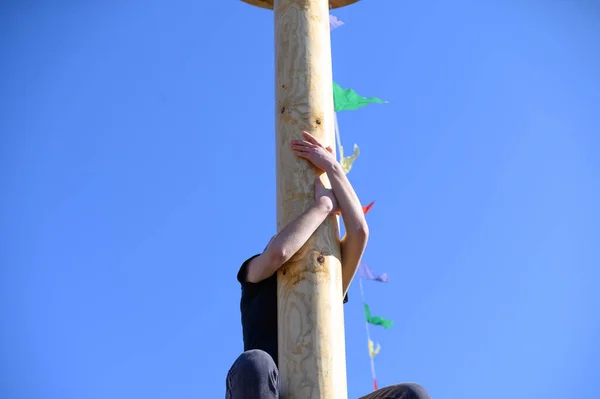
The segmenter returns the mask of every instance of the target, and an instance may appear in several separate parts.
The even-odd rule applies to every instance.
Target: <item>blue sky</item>
[[[237,270],[243,259],[261,250],[275,230],[274,67],[272,13],[236,1],[64,2],[3,2],[0,17],[0,174],[2,181],[0,307],[0,397],[15,399],[223,398],[225,373],[242,348]],[[517,397],[561,399],[598,397],[599,318],[600,164],[598,160],[600,121],[600,9],[590,1],[432,1],[365,0],[333,13],[347,24],[332,33],[333,73],[338,84],[391,102],[338,115],[343,145],[359,144],[362,152],[349,176],[363,202],[377,201],[368,218],[372,236],[364,259],[377,271],[389,273],[390,284],[365,283],[366,296],[373,312],[397,322],[391,330],[371,329],[373,337],[383,347],[375,362],[380,385],[413,380],[425,386],[435,398],[494,399]],[[345,311],[348,384],[350,399],[369,392],[371,381],[360,293],[354,284]]]

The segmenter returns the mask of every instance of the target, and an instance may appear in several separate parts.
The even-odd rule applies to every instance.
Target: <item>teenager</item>
[[[356,272],[367,244],[369,232],[360,201],[330,147],[325,148],[309,133],[303,132],[303,140],[291,140],[291,149],[295,155],[308,161],[322,172],[327,173],[332,189],[325,189],[319,178],[315,179],[315,190],[314,203],[304,212],[270,240],[263,252],[245,260],[236,276],[242,287],[242,295],[240,304],[243,334],[244,350],[229,370],[226,381],[226,399],[279,399],[277,317],[277,270],[290,259],[307,241],[331,213],[342,214],[346,233],[341,242],[342,285],[343,292],[340,298],[347,302],[347,291]],[[426,391],[418,384],[400,384],[384,388],[363,397],[363,399],[430,399]]]

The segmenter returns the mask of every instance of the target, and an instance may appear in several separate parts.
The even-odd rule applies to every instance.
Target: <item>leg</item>
[[[226,381],[226,399],[279,399],[278,387],[279,381],[277,368],[271,356],[265,352],[260,350],[249,350],[240,355],[234,363],[228,373]]]
[[[403,384],[399,384],[383,388],[376,391],[359,399],[432,399],[424,388],[417,384],[413,383],[405,383]]]

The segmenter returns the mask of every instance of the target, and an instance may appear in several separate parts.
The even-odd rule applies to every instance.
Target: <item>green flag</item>
[[[381,326],[387,329],[393,325],[393,321],[377,316],[372,316],[369,307],[366,303],[364,303],[364,307],[366,319],[368,323],[375,325]]]
[[[366,98],[358,95],[354,90],[350,89],[344,89],[340,87],[337,83],[333,82],[334,106],[335,112],[347,110],[355,110],[359,108],[363,107],[371,103],[385,103],[387,102],[375,97]]]

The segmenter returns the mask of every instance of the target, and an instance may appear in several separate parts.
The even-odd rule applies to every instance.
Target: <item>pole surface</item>
[[[282,397],[286,399],[347,399],[347,392],[344,325],[339,236],[338,225],[334,216],[330,216],[319,228],[301,250],[278,271],[278,362]],[[275,29],[276,85],[276,110],[277,226],[278,232],[314,203],[314,178],[319,172],[306,161],[295,157],[290,148],[290,140],[301,138],[303,129],[310,132],[323,144],[334,148],[334,133],[331,52],[329,24],[329,5],[327,0],[274,0]],[[322,178],[325,185],[330,186],[324,174]]]

